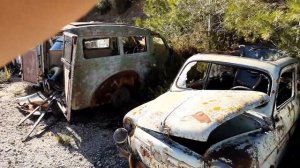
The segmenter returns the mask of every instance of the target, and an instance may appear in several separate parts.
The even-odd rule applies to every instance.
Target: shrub
[[[300,53],[300,42],[299,38],[300,34],[300,17],[299,13],[300,9],[300,4],[298,0],[276,1],[250,0],[229,0],[228,4],[225,11],[224,20],[224,24],[226,28],[230,31],[234,31],[238,36],[243,37],[246,41],[251,42],[263,41],[268,43],[274,45],[280,49],[287,51],[294,56],[298,56]]]
[[[111,9],[111,5],[112,6],[110,1],[108,0],[98,0],[96,7],[99,9],[101,15],[105,14]]]

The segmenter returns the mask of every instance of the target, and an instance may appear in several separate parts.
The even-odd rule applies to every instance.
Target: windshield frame
[[[203,80],[205,80],[205,88],[209,74],[210,73],[212,64],[227,66],[229,66],[235,68],[250,70],[256,71],[266,76],[269,82],[268,88],[267,95],[271,96],[271,91],[273,84],[272,77],[270,73],[267,70],[255,67],[256,66],[250,66],[252,65],[247,66],[234,63],[225,62],[209,60],[191,60],[182,67],[175,80],[174,81],[174,86],[177,88],[184,90],[207,90],[206,88],[201,89],[185,88],[178,85],[178,81],[180,78],[180,77],[187,67],[189,65],[194,62],[200,62],[207,63],[208,65],[208,67],[205,73]],[[209,90],[211,90],[210,88]]]

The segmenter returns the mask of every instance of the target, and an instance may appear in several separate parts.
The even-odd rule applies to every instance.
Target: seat
[[[233,86],[244,86],[249,88],[253,90],[256,88],[261,81],[262,76],[261,75],[261,74],[251,71],[250,70],[238,69],[236,72],[234,81]]]

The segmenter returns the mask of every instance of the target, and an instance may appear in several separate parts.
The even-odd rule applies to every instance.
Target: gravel
[[[114,142],[113,144],[112,135],[115,129],[121,125],[121,116],[108,108],[97,109],[89,111],[84,111],[84,114],[75,114],[75,121],[71,124],[66,121],[63,117],[57,120],[50,113],[38,126],[27,141],[23,142],[22,141],[31,128],[37,117],[25,121],[21,126],[16,126],[19,121],[27,115],[17,109],[17,105],[15,98],[27,95],[33,93],[32,87],[25,83],[21,82],[8,83],[0,84],[0,104],[1,108],[0,115],[0,168],[17,167],[104,167],[128,167],[127,161],[123,158],[119,157]]]

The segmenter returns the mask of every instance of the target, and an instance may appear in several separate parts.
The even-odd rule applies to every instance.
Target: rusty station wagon
[[[233,56],[206,54],[197,54],[187,60],[172,84],[170,90],[157,98],[130,111],[123,119],[124,128],[117,129],[114,134],[114,139],[121,154],[128,158],[130,166],[135,167],[263,167],[267,168],[277,167],[288,141],[293,133],[299,112],[299,102],[297,98],[297,85],[298,69],[296,59],[282,56],[274,59],[263,58],[257,59]]]
[[[60,90],[64,95],[63,101],[57,101],[67,119],[70,120],[72,110],[79,110],[111,102],[121,106],[126,104],[133,92],[145,87],[145,82],[151,69],[155,68],[164,69],[165,64],[170,55],[169,48],[164,39],[158,34],[150,30],[127,25],[92,22],[78,22],[67,25],[63,29],[63,36],[59,38],[52,44],[54,40],[45,42],[23,55],[23,61],[22,65],[23,71],[23,80],[34,83],[42,83],[44,87],[49,90]]]

